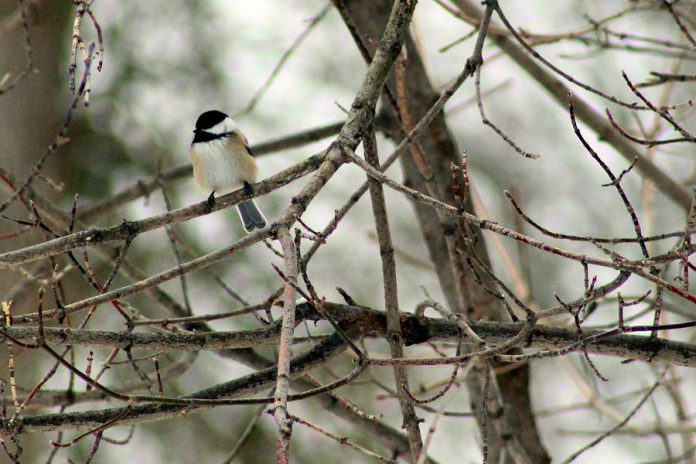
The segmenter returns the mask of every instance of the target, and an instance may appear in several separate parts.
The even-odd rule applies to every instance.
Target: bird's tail
[[[241,202],[236,206],[241,219],[244,230],[248,233],[256,229],[263,229],[267,224],[266,218],[264,216],[258,208],[253,199]]]

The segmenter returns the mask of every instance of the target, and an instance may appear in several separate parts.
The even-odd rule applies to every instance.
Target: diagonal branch
[[[402,358],[404,354],[399,315],[398,290],[395,261],[383,189],[382,184],[376,179],[367,175],[381,258],[388,334],[387,338],[392,358]],[[406,429],[413,459],[419,462],[423,451],[423,445],[419,427],[419,419],[416,415],[414,405],[408,394],[410,389],[405,366],[394,365],[393,369],[398,399],[400,404],[403,421],[402,427]],[[379,159],[374,129],[371,127],[363,143],[366,162],[375,168],[379,169]]]
[[[575,96],[574,101],[578,119],[592,129],[600,139],[612,146],[617,152],[630,162],[637,158],[636,167],[645,178],[649,179],[666,195],[683,208],[688,211],[691,203],[691,196],[687,190],[646,157],[634,149],[630,142],[614,130],[612,125],[596,110],[587,102]],[[524,49],[513,42],[507,35],[491,30],[490,37],[500,49],[549,92],[556,102],[565,108],[570,90],[558,77],[545,69]],[[474,2],[470,0],[455,0],[457,4],[463,13],[480,21],[482,17],[481,8]],[[515,29],[507,24],[510,33],[516,34]]]

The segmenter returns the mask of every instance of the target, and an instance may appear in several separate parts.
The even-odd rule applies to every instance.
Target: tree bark
[[[507,316],[501,304],[480,287],[459,250],[465,250],[464,239],[454,218],[438,215],[433,209],[421,204],[413,203],[424,240],[438,275],[441,287],[450,309],[476,319],[507,320]],[[522,447],[530,461],[536,463],[550,462],[550,458],[539,438],[531,406],[529,386],[529,367],[527,364],[497,376],[504,405],[504,413],[496,427],[488,427],[489,462],[497,462],[504,447],[513,442]],[[460,162],[459,152],[442,112],[418,140],[432,173],[431,179],[425,179],[419,170],[413,156],[404,155],[401,159],[406,185],[450,204],[456,204],[452,180],[451,164]],[[388,18],[391,2],[387,0],[336,0],[336,4],[363,55],[372,54]],[[406,89],[409,113],[413,121],[417,121],[426,113],[438,96],[427,75],[424,65],[413,40],[409,37],[406,42]],[[387,82],[391,93],[385,97],[387,111],[393,122],[393,127],[401,127],[399,114],[392,103],[397,92],[394,77]],[[483,383],[473,382],[469,385],[473,408],[480,410],[483,398]],[[477,236],[475,248],[479,257],[487,263],[488,257],[480,231],[473,231]],[[495,289],[493,282],[485,281],[486,285]]]

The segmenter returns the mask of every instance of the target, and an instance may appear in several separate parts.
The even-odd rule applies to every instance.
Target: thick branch
[[[52,344],[95,346],[118,348],[129,346],[136,349],[195,351],[277,344],[279,339],[279,324],[267,328],[247,331],[204,333],[163,333],[151,334],[71,329],[45,328],[45,340]],[[650,337],[617,333],[613,331],[583,330],[587,352],[620,358],[648,361],[662,361],[689,367],[696,367],[696,345],[659,338],[651,341]],[[325,302],[326,314],[338,323],[352,337],[386,338],[388,334],[385,312],[361,306],[351,306]],[[478,341],[463,335],[455,322],[432,318],[419,318],[412,314],[400,313],[400,324],[405,345],[412,345],[429,342],[458,342],[476,345]],[[544,350],[569,347],[579,341],[576,328],[561,328],[536,324],[529,339],[529,348]],[[467,321],[467,325],[488,345],[494,346],[508,340],[517,334],[525,323],[482,321]],[[39,336],[38,327],[5,327],[0,330],[0,337],[5,334],[22,343],[33,343]],[[325,317],[307,304],[298,305],[297,323],[304,320],[325,321]],[[581,352],[583,346],[576,346],[572,351]],[[642,329],[646,333],[651,330],[649,326]]]

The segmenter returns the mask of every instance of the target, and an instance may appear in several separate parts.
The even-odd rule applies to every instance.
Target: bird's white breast
[[[249,169],[249,161],[253,162],[253,158],[248,154],[246,149],[238,137],[233,136],[211,141],[194,144],[191,149],[191,157],[195,179],[200,186],[207,191],[215,191],[216,195],[228,193],[240,187],[244,181],[255,182],[256,172]]]

